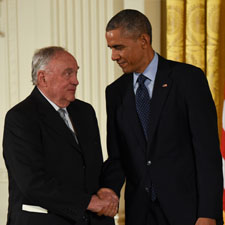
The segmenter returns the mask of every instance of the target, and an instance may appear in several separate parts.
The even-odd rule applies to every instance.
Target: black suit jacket
[[[77,144],[73,135],[58,113],[42,95],[36,87],[31,94],[23,101],[11,109],[6,115],[3,144],[3,152],[9,176],[9,198],[8,225],[69,225],[75,224],[78,225],[86,224],[89,220],[91,225],[96,225],[115,224],[112,218],[100,217],[86,210],[92,195],[99,189],[99,179],[101,168],[103,162],[98,127],[94,109],[88,104],[77,99],[68,106],[67,109],[76,129],[79,145]],[[22,210],[23,205],[29,205],[38,206],[48,210],[47,214],[33,212],[29,212]]]
[[[104,166],[102,185],[114,189],[118,195],[126,177],[125,202],[126,225],[146,225],[149,198],[146,189],[152,181],[160,204],[171,225],[194,225],[198,217],[217,218],[218,224],[222,224],[222,163],[219,145],[217,126],[216,111],[205,75],[199,68],[189,65],[166,60],[159,56],[159,63],[151,102],[150,129],[149,142],[145,141],[144,134],[136,110],[132,74],[125,74],[106,88],[107,115],[107,141],[109,157]]]

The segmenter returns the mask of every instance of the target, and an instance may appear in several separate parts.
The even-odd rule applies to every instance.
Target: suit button
[[[147,161],[147,166],[150,166],[151,165],[151,161],[149,161],[151,160]]]
[[[83,218],[82,216],[83,221],[88,222],[88,217],[84,215]]]

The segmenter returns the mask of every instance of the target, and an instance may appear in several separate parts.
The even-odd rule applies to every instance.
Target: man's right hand
[[[107,188],[101,188],[97,193],[97,194],[100,199],[109,201],[110,203],[107,207],[103,207],[101,211],[99,212],[98,213],[99,216],[103,215],[113,217],[117,214],[119,205],[119,199],[115,192],[111,189]]]
[[[99,216],[103,215],[111,217],[114,217],[118,211],[118,206],[119,200],[116,194],[110,189],[106,188],[103,188],[98,191],[98,197],[97,195],[93,195],[87,209],[98,214]]]

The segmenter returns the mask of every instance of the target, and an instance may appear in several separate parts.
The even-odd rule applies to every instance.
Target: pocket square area
[[[47,214],[48,212],[48,210],[38,206],[29,205],[23,204],[22,207],[23,212],[24,211],[31,212],[42,213]]]

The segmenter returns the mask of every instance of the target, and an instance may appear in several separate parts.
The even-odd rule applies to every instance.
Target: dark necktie
[[[146,140],[148,140],[150,125],[150,99],[148,91],[144,83],[147,78],[143,75],[141,73],[138,77],[137,81],[139,84],[139,85],[136,92],[136,107],[139,118],[144,131],[145,136]]]
[[[142,74],[140,74],[137,80],[138,84],[139,82],[139,87],[137,88],[136,95],[136,104],[137,112],[143,128],[146,140],[148,140],[149,133],[150,127],[150,99],[147,87],[144,84],[147,78]],[[150,188],[151,200],[154,201],[156,200],[156,193],[153,185],[151,181]]]
[[[78,143],[78,140],[76,135],[72,129],[70,127],[67,119],[66,118],[66,114],[65,116],[66,112],[65,109],[61,108],[60,109],[59,107],[58,112],[63,120],[64,120],[65,123],[72,133],[77,143]]]

